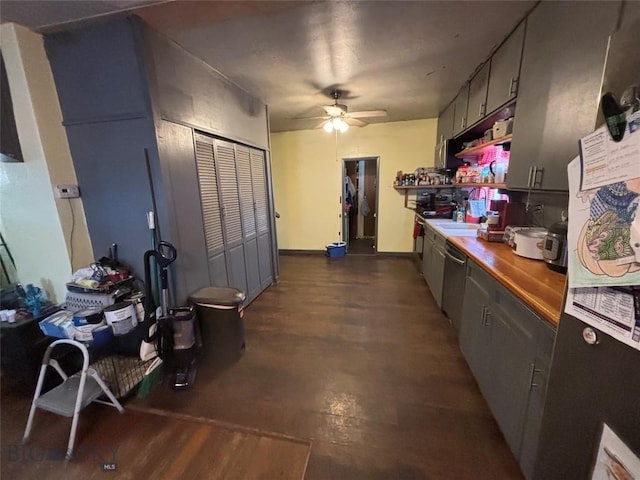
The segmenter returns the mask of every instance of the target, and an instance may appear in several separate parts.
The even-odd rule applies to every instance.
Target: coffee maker
[[[506,227],[512,225],[522,225],[526,223],[526,214],[524,204],[517,202],[509,202],[505,200],[490,200],[490,211],[498,213],[498,221],[487,226],[488,231],[503,233]]]

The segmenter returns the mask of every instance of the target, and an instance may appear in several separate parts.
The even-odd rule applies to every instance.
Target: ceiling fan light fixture
[[[323,127],[323,128],[327,133],[331,133],[333,130],[338,131],[342,133],[346,132],[348,130],[349,126],[344,120],[338,117],[334,117],[327,121]]]

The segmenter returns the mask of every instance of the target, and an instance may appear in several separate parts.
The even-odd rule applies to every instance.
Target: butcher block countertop
[[[502,243],[490,242],[471,236],[449,236],[448,240],[464,252],[532,309],[556,327],[558,324],[562,307],[566,276],[560,273],[550,270],[543,261],[537,261],[521,257],[515,254],[510,247]]]

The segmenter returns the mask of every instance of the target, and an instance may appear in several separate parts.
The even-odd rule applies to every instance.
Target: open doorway
[[[347,251],[351,254],[375,254],[377,246],[378,173],[379,167],[379,157],[365,157],[361,158],[343,158],[343,171],[342,182],[343,216],[342,235],[343,241],[347,243]]]

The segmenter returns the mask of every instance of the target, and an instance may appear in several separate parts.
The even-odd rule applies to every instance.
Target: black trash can
[[[217,363],[227,363],[237,361],[245,351],[244,325],[243,316],[244,316],[243,307],[246,296],[243,292],[234,288],[224,287],[206,287],[196,292],[190,296],[191,302],[195,304],[200,327],[204,357],[213,359]]]

